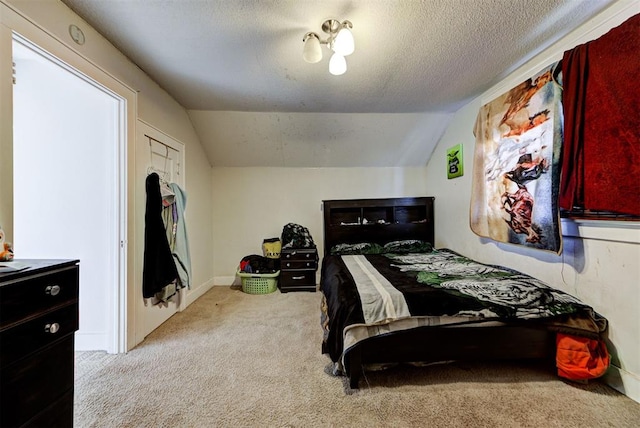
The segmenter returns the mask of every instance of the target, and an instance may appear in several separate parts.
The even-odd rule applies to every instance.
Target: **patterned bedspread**
[[[477,323],[492,321],[508,322],[521,321],[542,323],[547,328],[596,339],[607,330],[606,320],[571,295],[550,287],[541,281],[519,272],[502,267],[482,264],[449,250],[443,249],[428,253],[340,256],[326,256],[323,262],[321,284],[323,296],[323,326],[325,330],[323,352],[329,354],[334,362],[339,361],[344,351],[365,338],[398,330],[423,326]]]

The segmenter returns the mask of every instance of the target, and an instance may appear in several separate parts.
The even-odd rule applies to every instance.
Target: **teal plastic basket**
[[[278,271],[272,274],[262,274],[246,273],[238,271],[237,273],[240,277],[242,282],[242,291],[249,294],[268,294],[276,291],[277,287],[277,281],[280,271]]]

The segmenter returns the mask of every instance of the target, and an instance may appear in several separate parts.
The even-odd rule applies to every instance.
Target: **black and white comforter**
[[[367,337],[415,327],[496,321],[526,320],[543,323],[549,328],[573,334],[597,338],[606,330],[606,320],[571,295],[555,289],[532,277],[503,267],[482,264],[449,250],[444,249],[426,253],[370,255],[326,256],[323,262],[321,282],[323,297],[323,324],[325,331],[323,350],[335,362],[339,361],[344,351]]]

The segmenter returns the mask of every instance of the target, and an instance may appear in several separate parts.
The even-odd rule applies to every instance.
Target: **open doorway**
[[[80,259],[80,327],[75,340],[77,350],[103,350],[112,353],[125,351],[126,319],[125,279],[126,193],[125,168],[126,100],[18,35],[13,36],[13,60],[15,64],[15,80],[13,98],[14,138],[14,249],[18,258]]]

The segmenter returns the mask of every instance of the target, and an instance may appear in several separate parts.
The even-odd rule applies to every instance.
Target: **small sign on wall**
[[[447,150],[447,175],[448,179],[459,177],[463,175],[463,147],[462,143],[452,147]]]

